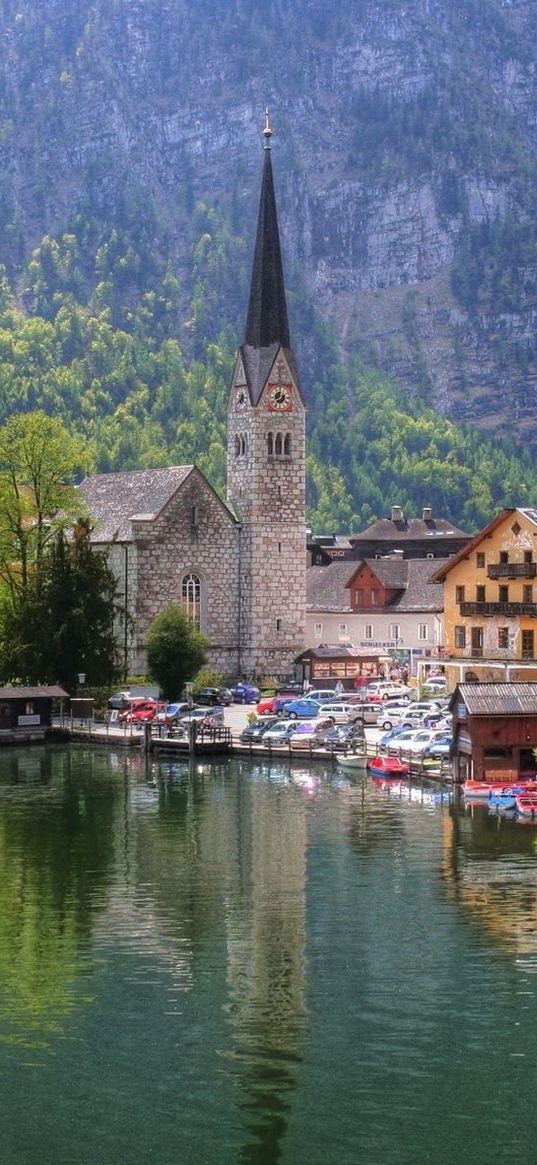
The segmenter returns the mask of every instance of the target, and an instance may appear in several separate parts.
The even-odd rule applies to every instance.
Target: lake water
[[[0,1115],[2,1165],[411,1165],[528,1165],[536,1159],[535,1087],[537,1058],[537,830],[435,799],[430,790],[388,792],[367,779],[350,780],[333,769],[235,761],[211,765],[148,761],[139,752],[34,747],[0,752]]]

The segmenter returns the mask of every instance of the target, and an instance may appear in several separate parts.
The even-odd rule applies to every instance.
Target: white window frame
[[[388,638],[390,639],[397,640],[401,638],[401,629],[399,624],[390,624],[388,630]]]
[[[338,639],[339,641],[343,640],[347,640],[349,638],[348,631],[348,623],[340,623],[338,626]]]
[[[372,624],[365,624],[364,627],[364,640],[373,640],[374,636],[374,628]]]
[[[427,623],[423,624],[418,624],[418,641],[424,642],[429,640],[429,627]]]
[[[319,622],[318,622],[314,624],[314,634],[317,636],[322,636],[323,628],[323,624]]]

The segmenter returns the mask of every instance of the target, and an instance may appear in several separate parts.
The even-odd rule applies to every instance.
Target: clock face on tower
[[[280,383],[268,384],[268,406],[270,411],[283,412],[288,412],[292,410],[292,384]]]
[[[245,407],[247,403],[247,392],[246,387],[241,385],[236,388],[235,397],[235,405],[237,409],[241,409]]]

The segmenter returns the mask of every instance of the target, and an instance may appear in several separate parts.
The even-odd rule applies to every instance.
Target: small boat
[[[344,768],[359,769],[366,769],[367,759],[365,752],[355,753],[350,752],[345,754],[337,754],[336,759],[338,764]]]
[[[399,758],[390,756],[378,756],[367,761],[367,769],[372,776],[386,778],[400,778],[407,775],[410,771],[410,764],[400,761]]]
[[[488,801],[489,807],[505,811],[514,811],[516,808],[516,795],[523,792],[522,787],[515,787],[513,788],[506,788],[501,791],[493,791],[489,792]]]
[[[530,792],[524,791],[517,794],[515,798],[516,806],[517,811],[521,816],[537,820],[537,791]]]
[[[462,789],[465,799],[470,800],[475,800],[488,801],[491,795],[499,795],[508,790],[516,790],[522,792],[537,792],[537,783],[534,781],[519,780],[514,787],[512,781],[485,782],[472,780],[468,780],[463,783]]]

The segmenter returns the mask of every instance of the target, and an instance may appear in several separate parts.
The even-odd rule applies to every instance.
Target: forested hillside
[[[318,0],[269,0],[262,10],[251,0],[107,0],[5,0],[0,5],[0,260],[5,268],[0,303],[0,421],[14,411],[46,407],[89,438],[92,464],[100,470],[196,460],[218,489],[223,487],[226,398],[234,348],[242,338],[261,165],[262,108],[268,101],[274,114],[274,160],[292,330],[309,406],[309,517],[315,528],[357,529],[396,502],[415,512],[426,504],[471,530],[503,504],[537,503],[535,315],[536,230],[535,13],[515,0],[409,0],[408,4],[341,1],[333,12]]]

